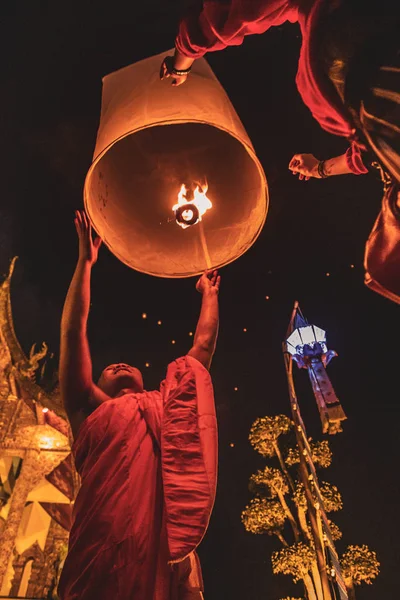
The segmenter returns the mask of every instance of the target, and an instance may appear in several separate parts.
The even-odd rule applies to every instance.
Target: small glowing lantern
[[[265,221],[268,205],[268,194],[265,175],[245,130],[221,85],[204,59],[196,60],[190,76],[184,85],[173,88],[169,80],[159,81],[160,63],[170,51],[133,64],[104,78],[101,116],[93,162],[85,181],[84,197],[85,207],[94,228],[108,247],[122,262],[137,270],[160,277],[187,277],[200,274],[207,268],[218,268],[233,261],[247,251],[257,238]]]

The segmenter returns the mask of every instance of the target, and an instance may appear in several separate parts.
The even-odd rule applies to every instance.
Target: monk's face
[[[119,363],[111,365],[104,369],[98,382],[98,386],[107,394],[112,397],[116,397],[123,389],[128,389],[136,393],[143,392],[143,380],[141,372],[136,368],[123,363]]]

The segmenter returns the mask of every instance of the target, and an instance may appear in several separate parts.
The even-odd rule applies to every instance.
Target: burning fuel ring
[[[176,221],[181,224],[189,226],[197,223],[200,217],[199,210],[194,203],[186,203],[188,204],[181,205],[176,209],[175,213]]]

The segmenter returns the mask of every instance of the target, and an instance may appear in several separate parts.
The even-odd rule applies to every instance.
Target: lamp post
[[[307,369],[317,403],[322,425],[323,433],[335,434],[342,431],[341,422],[347,418],[345,414],[326,371],[327,366],[333,357],[337,356],[336,351],[328,350],[325,330],[307,323],[296,302],[293,319],[292,330],[286,341],[286,349],[299,368]]]
[[[349,600],[340,565],[324,507],[324,502],[322,497],[305,426],[301,416],[300,409],[295,389],[293,375],[293,359],[300,368],[307,368],[320,411],[323,426],[329,431],[329,420],[333,416],[328,411],[327,403],[335,406],[339,403],[329,379],[325,373],[325,366],[336,353],[327,349],[325,331],[315,326],[308,324],[301,313],[298,303],[296,301],[292,314],[286,338],[283,347],[285,366],[288,383],[292,417],[294,424],[296,439],[299,450],[300,464],[299,470],[300,478],[305,490],[307,505],[307,510],[321,581],[323,600]],[[323,373],[319,372],[323,368]]]

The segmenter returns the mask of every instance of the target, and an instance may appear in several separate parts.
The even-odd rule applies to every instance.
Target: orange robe
[[[59,593],[62,600],[201,600],[203,588],[200,565],[195,550],[206,532],[215,497],[217,472],[217,432],[212,383],[208,371],[194,358],[186,356],[170,364],[160,391],[126,394],[103,403],[85,420],[73,445],[76,466],[83,482],[74,506],[74,522],[71,530],[68,554],[60,580]]]

